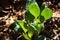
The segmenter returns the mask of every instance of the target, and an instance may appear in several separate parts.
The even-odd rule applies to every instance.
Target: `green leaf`
[[[35,25],[35,28],[34,29],[38,31],[38,34],[44,30],[44,23],[40,23],[39,19],[36,19],[33,24],[34,27]]]
[[[34,34],[37,34],[38,30],[37,32],[36,26],[33,26],[31,23],[28,27],[28,31]]]
[[[37,35],[38,31],[37,27],[37,23],[33,22],[34,23],[31,23],[29,27],[29,31],[36,35]]]
[[[28,11],[25,15],[26,21],[30,23],[31,22],[33,21],[35,17],[29,12]]]
[[[29,25],[36,31],[38,31],[37,28],[37,24],[38,23],[34,22]]]
[[[29,36],[25,33],[23,33],[23,35],[26,40],[30,40]]]
[[[40,16],[39,20],[40,18],[40,23],[43,23],[45,19],[43,18],[45,17],[41,16]]]
[[[27,26],[25,25],[23,21],[19,21],[19,23],[24,32],[26,33],[28,30]]]
[[[18,24],[16,20],[14,23],[14,30],[17,32],[20,28],[19,24]]]
[[[35,2],[31,3],[29,6],[29,10],[32,15],[36,18],[40,15],[40,9],[37,3]]]
[[[33,32],[29,31],[28,34],[29,38],[32,38],[33,34]]]
[[[17,23],[14,29],[15,31],[19,31],[18,30],[20,27]]]
[[[40,16],[38,18],[33,21],[36,21],[38,23],[43,23],[44,21],[44,17]]]
[[[40,23],[42,24],[38,24],[37,28],[39,32],[37,33],[41,33],[44,29],[44,23]]]
[[[42,11],[45,7],[45,2],[43,2],[41,6],[41,13]]]
[[[51,9],[47,8],[46,8],[42,11],[41,16],[42,16],[46,19],[44,20],[50,19],[52,17],[52,13],[53,13]]]

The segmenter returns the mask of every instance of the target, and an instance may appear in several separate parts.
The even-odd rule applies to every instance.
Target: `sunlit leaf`
[[[40,15],[40,9],[37,3],[35,2],[31,3],[29,6],[29,10],[32,15],[36,18]]]
[[[24,32],[26,33],[28,30],[27,26],[25,25],[23,21],[19,21],[19,23]]]
[[[44,23],[40,23],[42,24],[38,24],[37,28],[39,32],[39,33],[43,31],[44,29]]]
[[[52,13],[53,13],[51,9],[47,8],[45,8],[42,12],[41,14],[45,19],[46,20],[51,18],[52,17]]]
[[[23,33],[23,35],[26,40],[30,40],[29,36],[25,33]]]
[[[33,34],[33,32],[29,31],[28,34],[29,38],[32,38]]]

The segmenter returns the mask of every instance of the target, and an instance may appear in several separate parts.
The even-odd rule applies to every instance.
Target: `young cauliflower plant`
[[[41,10],[42,8],[40,8],[36,1],[31,2],[31,0],[29,4],[28,4],[26,9],[27,11],[25,15],[25,18],[27,23],[25,23],[21,20],[17,21],[17,23],[23,31],[21,32],[23,33],[21,33],[26,40],[34,40],[32,39],[37,40],[46,40],[46,37],[45,37],[39,34],[44,30],[44,21],[50,19],[52,16],[52,10],[48,8],[44,8],[45,9]],[[15,28],[16,30],[17,31],[19,27],[17,25],[17,28]],[[34,37],[34,38],[33,39],[33,37]]]

